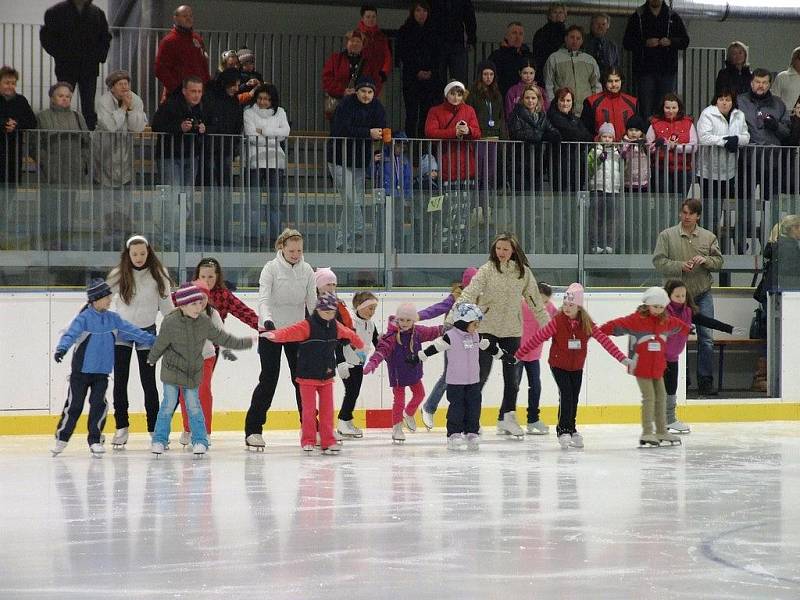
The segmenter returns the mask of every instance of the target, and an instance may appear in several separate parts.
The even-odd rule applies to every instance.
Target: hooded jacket
[[[376,368],[382,361],[386,361],[390,384],[391,387],[411,386],[422,379],[423,372],[422,363],[410,363],[406,361],[407,357],[416,355],[422,347],[422,343],[433,341],[443,334],[443,326],[426,326],[415,324],[412,328],[406,331],[399,331],[395,328],[391,328],[388,332],[381,337],[375,351],[365,366],[365,371],[370,372]]]
[[[633,60],[633,75],[650,74],[672,74],[677,73],[679,51],[686,49],[690,42],[686,28],[680,16],[665,3],[661,5],[658,15],[654,15],[647,2],[640,6],[630,15],[626,27],[623,40],[623,47],[631,52]],[[665,38],[670,38],[671,46],[646,47],[647,38]]]
[[[615,141],[619,142],[625,133],[627,121],[638,112],[638,103],[636,98],[624,93],[612,93],[605,90],[590,96],[585,100],[581,116],[587,128],[592,134],[596,134],[603,123],[611,123],[615,129]]]
[[[348,139],[331,139],[328,143],[329,154],[328,161],[332,160],[335,164],[347,167],[364,167],[372,161],[372,140],[370,136],[370,129],[377,128],[385,128],[387,121],[384,107],[376,97],[367,104],[360,101],[355,93],[344,98],[338,105],[331,121],[331,128],[330,132],[332,138],[350,138]]]

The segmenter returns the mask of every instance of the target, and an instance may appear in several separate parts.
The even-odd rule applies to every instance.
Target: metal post
[[[384,187],[374,189],[373,193],[376,206],[376,213],[378,208],[382,203],[384,207],[383,213],[384,217],[383,221],[384,231],[384,264],[385,286],[389,290],[393,285],[393,267],[395,263],[393,232],[394,217],[393,212],[393,194],[385,194]]]
[[[577,241],[578,261],[578,280],[581,285],[586,285],[585,268],[585,250],[586,230],[589,204],[590,200],[588,191],[580,191],[577,193],[578,213],[578,237]]]
[[[179,280],[183,279],[186,266],[186,245],[187,223],[187,205],[188,193],[182,192],[177,194],[177,199],[179,207],[179,232],[178,255],[177,266],[178,268]]]

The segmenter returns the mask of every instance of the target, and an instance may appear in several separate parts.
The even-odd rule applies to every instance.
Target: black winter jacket
[[[35,129],[37,125],[37,120],[27,100],[24,96],[17,94],[10,99],[0,96],[0,136],[0,182],[17,182],[21,158],[20,145],[24,137],[20,132],[27,129]],[[10,134],[5,132],[5,125],[8,119],[14,119],[17,123],[15,131]]]
[[[430,21],[440,40],[451,43],[463,43],[465,34],[467,43],[475,46],[477,24],[474,7],[471,0],[430,0],[431,10]]]
[[[399,29],[397,37],[397,54],[402,66],[402,77],[404,84],[417,82],[417,72],[422,71],[432,71],[431,81],[437,81],[438,46],[439,47],[438,33],[434,30],[429,21],[423,26],[418,25],[413,18],[409,18]]]
[[[665,4],[662,5],[658,15],[653,15],[647,3],[641,6],[629,17],[623,39],[623,47],[632,53],[633,61],[633,73],[637,75],[645,73],[676,73],[678,65],[678,52],[687,48],[690,41],[686,28],[680,16]],[[664,37],[671,39],[671,45],[666,47],[660,46],[652,48],[646,47],[646,39],[651,38],[662,38]]]
[[[550,122],[546,115],[542,112],[532,113],[522,105],[516,105],[509,118],[507,125],[509,133],[509,137],[513,140],[517,140],[525,142],[528,144],[539,144],[543,142],[558,143],[562,140],[558,131]]]
[[[204,97],[198,105],[190,107],[183,96],[182,91],[179,87],[170,95],[165,103],[159,107],[154,116],[152,124],[153,131],[172,134],[172,139],[168,136],[160,136],[162,142],[164,158],[180,158],[191,159],[193,151],[195,157],[199,157],[202,150],[202,141],[205,136],[194,129],[185,135],[181,128],[181,123],[187,119],[193,119],[196,128],[200,123],[206,124],[206,133],[211,133],[213,129],[213,114],[211,108],[212,101],[208,97]]]
[[[726,62],[725,67],[718,72],[715,82],[715,93],[721,90],[726,89],[732,90],[736,95],[751,91],[751,83],[753,76],[749,66],[744,66],[740,71],[734,66]]]
[[[565,114],[558,110],[556,101],[550,107],[547,113],[548,119],[554,128],[559,132],[562,141],[573,142],[589,142],[593,141],[593,136],[586,127],[583,121],[573,113]]]
[[[520,48],[515,48],[507,46],[502,46],[494,50],[487,59],[495,64],[497,71],[498,86],[504,98],[510,88],[520,80],[519,75],[519,70],[524,62],[533,58],[530,49],[527,45],[523,44]]]
[[[44,25],[40,31],[40,41],[45,51],[54,58],[57,69],[61,70],[77,79],[79,75],[91,73],[95,75],[99,74],[99,63],[105,63],[110,48],[111,36],[105,14],[101,9],[88,3],[80,14],[71,0],[66,0],[54,5],[45,12]]]
[[[352,138],[347,140],[333,139],[328,141],[329,160],[347,167],[362,167],[371,163],[372,159],[372,142],[369,129],[386,127],[386,116],[384,108],[378,99],[373,99],[368,105],[359,101],[355,93],[344,98],[337,107],[331,122],[330,134],[332,138]]]
[[[564,23],[548,21],[545,25],[535,32],[532,44],[534,57],[536,68],[536,80],[544,87],[544,67],[547,60],[551,54],[555,52],[564,45],[564,39],[566,32],[566,27]]]

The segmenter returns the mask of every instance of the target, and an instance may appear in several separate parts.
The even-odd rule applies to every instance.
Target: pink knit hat
[[[599,128],[597,134],[596,141],[599,141],[600,137],[605,134],[611,135],[612,137],[616,138],[616,133],[615,128],[613,124],[608,122],[604,122]]]
[[[315,272],[315,276],[316,288],[319,289],[331,283],[336,284],[337,282],[337,277],[333,271],[329,268],[319,267]]]
[[[566,302],[572,303],[577,305],[583,308],[584,302],[584,289],[582,285],[578,283],[572,283],[567,289],[565,293],[564,300]]]
[[[466,288],[470,283],[473,277],[477,274],[478,270],[475,266],[470,266],[463,271],[462,277],[462,281],[461,283],[463,288]]]
[[[417,321],[419,317],[416,307],[413,302],[406,302],[399,305],[396,312],[396,318],[401,319],[409,319],[415,321]]]

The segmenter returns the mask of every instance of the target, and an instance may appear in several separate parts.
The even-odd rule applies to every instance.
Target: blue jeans
[[[153,435],[153,442],[158,442],[164,444],[168,443],[171,427],[171,420],[178,404],[179,386],[163,383],[163,397],[158,414]],[[192,444],[200,443],[207,447],[209,446],[206,430],[206,426],[199,399],[199,388],[188,388],[182,387],[190,424]]]
[[[423,410],[428,413],[433,414],[435,413],[442,398],[447,388],[446,380],[447,366],[447,353],[444,353],[444,368],[442,374],[429,394],[428,397],[423,405]]]
[[[527,423],[534,423],[539,420],[540,409],[539,409],[541,393],[540,364],[540,360],[533,360],[531,361],[522,361],[523,366],[528,380],[528,396]],[[520,382],[522,373],[520,370]]]
[[[701,381],[713,382],[712,366],[713,360],[713,344],[712,331],[706,327],[697,326],[698,349],[697,368],[698,383]],[[699,313],[710,318],[714,318],[714,311],[713,298],[710,291],[707,291],[693,298],[699,309]]]
[[[645,73],[639,75],[637,79],[637,91],[640,113],[646,120],[653,115],[661,105],[665,94],[671,92],[676,92],[677,86],[677,73]]]

